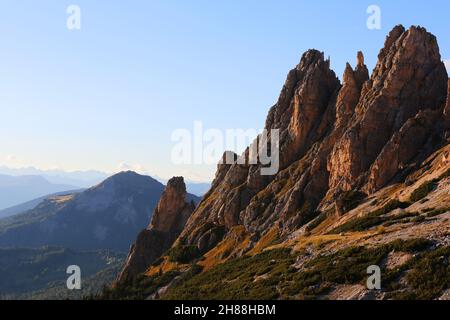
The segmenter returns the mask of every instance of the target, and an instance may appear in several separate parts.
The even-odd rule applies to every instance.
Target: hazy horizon
[[[0,83],[0,95],[3,107],[1,133],[5,138],[0,143],[0,165],[16,168],[32,166],[44,170],[57,168],[64,171],[91,170],[113,173],[127,169],[164,178],[181,175],[192,181],[212,181],[216,168],[215,164],[176,165],[170,160],[172,131],[181,128],[192,130],[194,121],[201,120],[205,128],[224,130],[229,128],[262,129],[269,108],[276,102],[287,74],[300,60],[301,55],[310,47],[323,51],[340,79],[347,61],[355,66],[356,52],[362,50],[370,71],[374,68],[377,56],[389,31],[396,25],[421,25],[437,36],[443,60],[448,64],[450,58],[449,21],[447,15],[450,8],[448,1],[435,1],[434,5],[404,1],[376,1],[381,10],[381,30],[369,30],[366,25],[368,8],[374,1],[330,2],[326,5],[302,1],[264,2],[256,1],[211,3],[207,1],[188,3],[180,1],[133,1],[129,3],[112,2],[104,3],[81,0],[74,2],[81,8],[81,30],[68,30],[66,9],[73,2],[29,1],[4,1],[0,22],[2,33],[0,68],[2,72]]]

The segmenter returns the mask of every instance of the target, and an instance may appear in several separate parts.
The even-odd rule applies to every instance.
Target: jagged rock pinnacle
[[[362,52],[363,51],[358,51],[357,56],[357,67],[364,67],[364,56]]]
[[[150,265],[156,259],[166,250],[172,245],[181,232],[190,216],[195,208],[194,204],[186,202],[186,187],[183,177],[175,177],[169,180],[157,206],[154,211],[152,221],[147,229],[142,231],[133,245],[128,256],[124,267],[116,282],[119,284],[132,280],[141,273],[145,271]]]

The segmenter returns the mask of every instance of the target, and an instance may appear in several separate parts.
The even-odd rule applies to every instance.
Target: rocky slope
[[[75,194],[51,197],[45,200],[35,208],[25,213],[0,220],[0,247],[30,247],[35,248],[46,245],[60,246],[77,250],[88,250],[105,249],[126,252],[134,240],[136,235],[147,223],[164,189],[164,185],[150,177],[139,175],[133,172],[123,172],[113,176],[96,186],[85,191]],[[198,201],[197,197],[189,195],[189,198]]]
[[[132,246],[123,269],[118,278],[117,283],[124,283],[132,280],[145,271],[158,258],[168,249],[169,249],[184,227],[186,222],[195,208],[195,203],[187,200],[186,186],[182,177],[174,177],[168,181],[167,185],[154,211],[152,219],[148,228],[140,232],[135,243]]]
[[[272,176],[261,175],[261,165],[233,164],[220,164],[211,188],[193,213],[173,247],[187,252],[198,251],[190,260],[174,261],[167,257],[146,270],[147,281],[139,284],[132,297],[193,298],[421,298],[438,298],[450,288],[449,244],[450,192],[450,117],[448,76],[440,55],[436,38],[423,28],[397,26],[389,33],[371,76],[365,66],[363,53],[358,52],[356,67],[346,66],[342,85],[321,52],[311,49],[303,55],[299,64],[290,71],[277,103],[269,110],[265,128],[280,130],[280,171]],[[363,285],[367,266],[378,263],[387,277],[383,292],[368,292]],[[129,292],[123,287],[103,295],[108,298],[129,297]],[[249,149],[242,156],[248,158]]]

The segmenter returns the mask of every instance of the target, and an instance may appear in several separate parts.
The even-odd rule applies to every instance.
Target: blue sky
[[[110,172],[128,167],[164,177],[183,175],[193,180],[208,180],[213,176],[215,165],[178,166],[170,162],[171,134],[177,128],[193,129],[193,121],[202,120],[205,128],[262,128],[268,109],[276,100],[288,71],[297,64],[303,52],[311,47],[321,50],[331,57],[332,67],[340,78],[347,60],[353,64],[358,50],[363,50],[370,70],[374,67],[377,55],[389,30],[396,24],[424,26],[438,37],[443,59],[450,59],[450,1],[368,1],[356,0],[334,1],[267,1],[263,0],[183,1],[108,1],[0,0],[0,136],[0,165],[79,170],[93,169]],[[67,8],[71,3],[81,7],[81,31],[70,31],[66,28]],[[373,3],[381,8],[382,30],[368,30],[366,8]]]

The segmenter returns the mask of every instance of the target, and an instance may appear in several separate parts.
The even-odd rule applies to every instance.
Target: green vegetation
[[[363,231],[379,225],[388,220],[384,217],[373,216],[369,214],[367,216],[355,218],[344,224],[334,229],[329,233],[333,234],[337,234],[347,232],[352,232]]]
[[[420,222],[424,221],[426,218],[425,216],[419,215],[418,216],[411,218],[409,222],[417,223]]]
[[[289,216],[287,216],[287,218],[291,218],[293,217],[295,221],[295,224],[300,227],[306,224],[315,218],[318,214],[317,212],[313,210],[313,207],[309,201],[304,201],[300,209],[295,212],[294,212]]]
[[[391,251],[409,252],[413,253],[427,249],[433,243],[423,239],[413,239],[415,240],[403,241],[399,240],[385,245],[373,248],[359,247],[348,248],[327,256],[320,256],[313,259],[305,265],[302,272],[298,272],[293,266],[296,259],[296,255],[291,254],[289,249],[277,249],[265,252],[253,257],[241,257],[217,266],[210,270],[178,283],[171,287],[164,299],[255,299],[287,299],[292,298],[309,299],[328,292],[334,284],[353,284],[362,283],[367,277],[367,267],[374,264],[381,265],[383,261]],[[390,281],[395,282],[394,274],[388,274],[388,286]]]
[[[384,228],[395,224],[400,224],[412,222],[418,222],[422,221],[426,218],[422,216],[417,212],[405,212],[391,217],[388,221],[383,224]]]
[[[170,261],[173,262],[185,264],[189,263],[196,259],[200,257],[201,255],[197,247],[198,246],[192,245],[185,246],[181,245],[171,248],[168,252],[168,256]]]
[[[450,177],[450,169],[448,169],[441,175],[440,175],[438,179],[439,181],[444,179]]]
[[[104,287],[102,293],[98,295],[88,297],[89,299],[108,300],[143,300],[155,293],[157,289],[169,284],[172,281],[181,273],[173,271],[172,272],[168,272],[161,275],[157,275],[149,277],[142,275],[132,282],[120,284],[114,287]]]
[[[358,217],[347,222],[331,231],[330,234],[337,234],[345,232],[350,232],[363,231],[379,225],[391,219],[384,216],[394,210],[400,208],[404,209],[410,206],[410,203],[407,203],[396,200],[390,200],[386,205],[381,208],[369,213],[362,217]]]
[[[361,247],[351,247],[340,251],[331,255],[318,257],[307,263],[305,272],[295,273],[290,280],[286,284],[282,286],[282,292],[285,292],[286,297],[294,297],[304,299],[308,299],[317,298],[317,295],[325,293],[335,284],[354,284],[363,283],[367,278],[367,267],[371,265],[382,265],[382,261],[387,257],[388,253],[392,251],[413,252],[423,250],[429,247],[431,243],[427,240],[421,239],[415,239],[407,241],[398,240],[388,244],[373,248]]]
[[[113,280],[116,276],[125,259],[125,255],[102,250],[87,252],[80,252],[64,248],[54,247],[32,248],[20,248],[0,249],[0,270],[1,298],[40,299],[80,299],[84,295],[100,291],[103,285]],[[66,285],[67,275],[66,270],[69,265],[77,265],[81,268],[83,280],[81,290],[68,291]]]
[[[356,191],[352,190],[353,191],[348,191],[343,193],[340,198],[339,200],[342,206],[343,211],[346,212],[350,211],[357,207],[361,202],[363,200],[368,196],[360,191]]]
[[[424,199],[431,192],[435,190],[439,182],[440,181],[446,178],[450,177],[450,169],[446,171],[437,178],[433,179],[429,181],[425,182],[421,185],[415,190],[413,192],[410,197],[411,202],[416,202]]]
[[[45,289],[28,293],[14,297],[14,298],[36,300],[81,300],[87,297],[95,295],[101,292],[103,287],[114,282],[122,267],[122,263],[118,264],[115,264],[93,275],[86,277],[82,277],[82,286],[81,290],[68,290],[66,284],[66,279],[49,284]]]
[[[381,225],[385,227],[396,224],[413,222],[418,223],[423,221],[428,217],[435,217],[448,211],[448,209],[433,210],[425,215],[420,215],[420,213],[412,212],[407,212],[393,216],[387,216],[387,214],[398,208],[405,209],[409,207],[413,203],[426,200],[425,198],[429,193],[435,189],[439,181],[446,177],[450,176],[450,170],[448,170],[438,178],[424,183],[411,194],[410,198],[410,202],[402,202],[398,200],[390,200],[387,204],[380,208],[361,217],[354,218],[331,231],[330,234],[337,234],[345,232],[354,232],[363,231]],[[356,198],[354,194],[350,193],[345,196],[349,199]]]
[[[172,271],[167,273],[150,277],[141,277],[133,283],[114,288],[105,288],[102,295],[95,297],[101,299],[145,299],[154,294],[161,287],[171,284],[166,294],[158,298],[187,300],[208,299],[216,300],[221,299],[317,299],[320,295],[329,293],[336,285],[344,285],[365,284],[367,277],[367,266],[378,265],[382,268],[382,288],[387,298],[402,299],[433,299],[439,297],[443,291],[450,287],[450,271],[449,267],[450,247],[434,248],[431,241],[424,239],[413,239],[411,240],[399,240],[375,247],[350,247],[331,254],[318,256],[306,261],[299,272],[295,266],[298,258],[305,257],[305,252],[294,253],[289,249],[283,248],[265,251],[255,256],[245,256],[228,261],[204,272],[198,265],[192,265],[188,272],[182,273]],[[384,262],[391,252],[401,252],[414,254],[411,259],[402,265],[390,270],[386,269]]]
[[[426,216],[429,217],[435,217],[450,211],[450,208],[446,208],[444,209],[439,209],[430,211],[426,213]]]
[[[395,274],[405,274],[404,278],[409,289],[399,288],[397,284],[392,287],[396,290],[387,294],[387,299],[410,300],[430,300],[438,298],[444,290],[450,289],[450,246],[446,246],[424,253],[419,257],[417,257],[396,270]]]
[[[212,269],[203,273],[197,275],[187,280],[172,287],[163,299],[185,299],[189,300],[204,299],[274,299],[278,297],[276,286],[280,278],[294,271],[290,266],[295,262],[294,257],[290,253],[290,249],[278,249],[276,250],[266,251],[256,256],[252,257],[244,256],[216,266]]]
[[[390,216],[379,216],[379,214],[384,215],[387,210],[382,208],[363,217],[360,217],[353,219],[346,223],[338,227],[331,232],[333,234],[344,232],[363,231],[376,226],[381,225],[384,227],[386,227],[397,224],[412,223],[417,223],[425,221],[427,217],[428,218],[435,217],[450,211],[450,208],[442,209],[433,209],[422,214],[418,212],[404,212],[396,215]]]
[[[410,197],[411,202],[416,202],[421,200],[423,199],[431,192],[435,189],[437,185],[437,181],[436,180],[432,180],[424,183],[415,190],[413,192]]]
[[[379,216],[387,214],[394,210],[399,209],[405,209],[407,208],[412,204],[408,202],[402,202],[396,199],[392,200],[390,200],[386,205],[379,209],[374,211],[372,214],[375,216]]]
[[[328,212],[321,212],[315,219],[310,222],[306,228],[306,232],[310,232],[320,225],[322,222],[326,220],[328,216]]]

